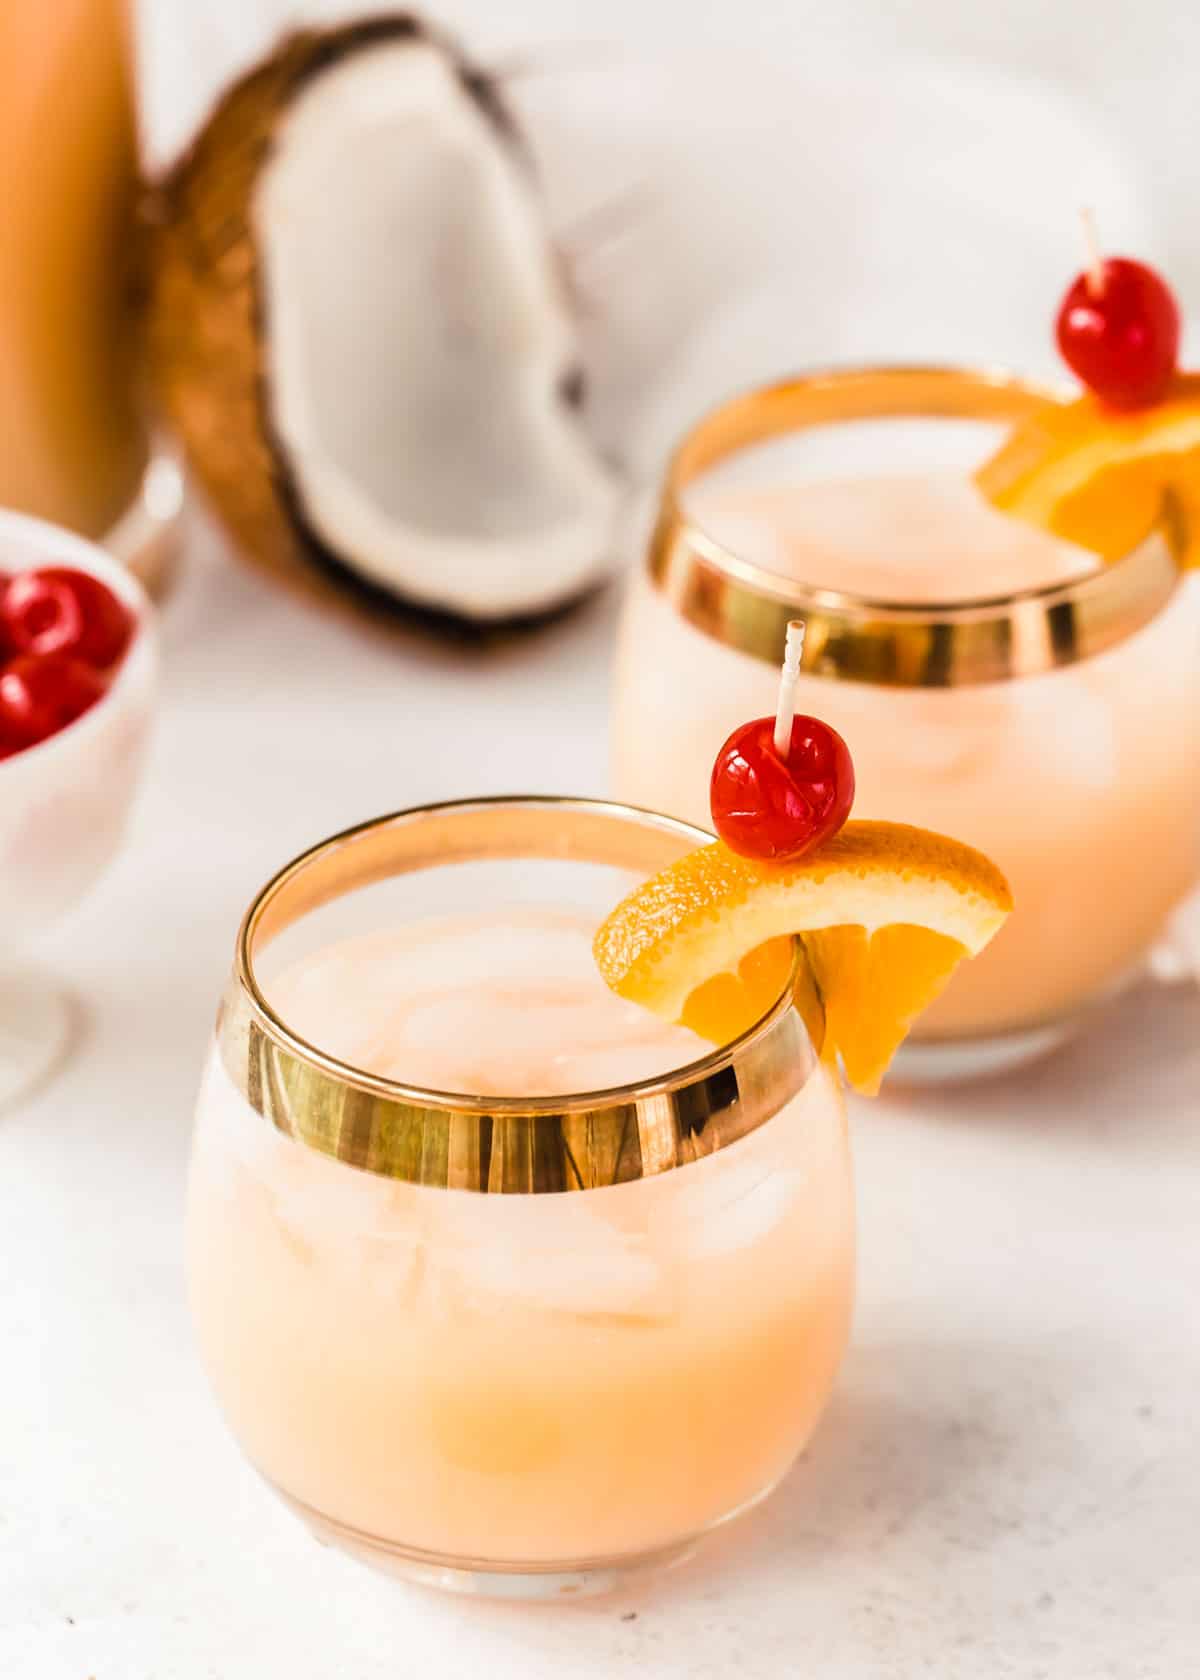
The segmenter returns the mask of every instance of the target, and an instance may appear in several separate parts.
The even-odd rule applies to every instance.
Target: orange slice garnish
[[[1110,562],[1125,555],[1145,537],[1168,503],[1177,517],[1186,565],[1200,565],[1200,498],[1200,375],[1178,375],[1162,401],[1144,409],[1126,412],[1107,408],[1090,394],[1064,404],[1048,403],[1020,426],[974,476],[981,493],[998,509],[1091,551]]]
[[[667,1020],[682,1024],[716,1042],[728,1042],[762,1015],[781,990],[792,955],[789,935],[801,935],[825,1010],[825,1055],[839,1054],[848,1080],[858,1090],[873,1093],[916,1016],[940,993],[961,960],[982,950],[1004,921],[1012,904],[1007,881],[985,856],[966,846],[916,827],[875,821],[850,821],[838,834],[793,864],[773,865],[739,856],[718,841],[687,854],[636,889],[609,916],[597,932],[593,951],[601,973],[611,989]]]

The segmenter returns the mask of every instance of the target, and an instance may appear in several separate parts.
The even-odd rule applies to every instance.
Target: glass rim
[[[1022,419],[1043,406],[1068,401],[1071,393],[995,367],[882,364],[817,369],[743,392],[711,410],[688,432],[670,461],[645,562],[650,581],[680,616],[714,640],[778,665],[789,617],[805,617],[807,632],[803,669],[808,673],[888,686],[943,687],[1009,680],[1076,662],[1116,645],[1156,616],[1181,581],[1182,513],[1169,492],[1147,532],[1125,555],[1081,577],[987,596],[950,596],[934,603],[873,596],[788,579],[742,557],[716,539],[683,503],[684,492],[710,469],[757,445],[798,433],[852,422],[924,419],[999,422]]]
[[[468,1148],[481,1126],[517,1128],[529,1166],[524,1184],[486,1185],[465,1174],[468,1188],[588,1188],[656,1173],[725,1146],[753,1130],[799,1092],[816,1066],[824,1028],[823,1015],[799,941],[789,977],[762,1016],[733,1040],[662,1074],[613,1086],[555,1095],[515,1097],[441,1091],[377,1075],[325,1052],[293,1030],[267,999],[254,965],[257,951],[312,911],[357,889],[404,874],[503,857],[632,867],[657,849],[665,862],[713,836],[680,820],[614,801],[546,795],[502,795],[421,805],[365,821],[315,844],[285,865],[255,895],[238,931],[232,977],[218,1015],[218,1041],[225,1067],[253,1108],[302,1142],[386,1176],[446,1185],[455,1182],[449,1162],[412,1158],[412,1129],[417,1126],[424,1146],[440,1127],[462,1131]],[[641,1147],[615,1150],[610,1179],[596,1165],[584,1173],[564,1131],[610,1152],[615,1134],[634,1126]],[[543,1183],[536,1161],[539,1127],[550,1146],[560,1133],[579,1184]],[[530,851],[530,834],[542,824],[554,845]],[[611,855],[590,855],[605,831],[615,838]],[[420,829],[430,824],[440,832],[422,844]]]

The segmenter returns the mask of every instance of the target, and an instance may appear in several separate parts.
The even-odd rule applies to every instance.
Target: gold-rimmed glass
[[[189,1199],[189,1273],[202,1354],[230,1424],[252,1462],[318,1534],[390,1571],[464,1591],[545,1594],[591,1589],[684,1554],[704,1532],[767,1493],[797,1455],[825,1403],[847,1334],[853,1279],[853,1214],[841,1094],[818,1056],[823,1023],[800,952],[788,985],[761,1021],[734,1043],[625,1087],[547,1097],[427,1090],[347,1064],[295,1030],[271,1002],[273,965],[339,937],[345,923],[379,927],[440,904],[461,919],[509,897],[600,915],[615,893],[703,838],[682,823],[600,802],[524,798],[471,802],[402,813],[333,838],[290,864],[257,897],[244,922],[198,1110]]]
[[[741,396],[703,419],[682,444],[669,469],[648,554],[630,589],[618,650],[613,727],[614,785],[619,796],[706,823],[708,774],[716,748],[737,723],[772,710],[785,622],[801,615],[809,626],[797,705],[834,723],[851,745],[858,777],[857,815],[914,822],[953,834],[992,854],[1013,882],[1017,910],[987,952],[960,972],[902,1052],[897,1071],[916,1077],[962,1076],[1021,1060],[1059,1041],[1097,1000],[1138,972],[1170,912],[1200,878],[1200,679],[1197,588],[1180,570],[1181,511],[1168,499],[1156,524],[1124,559],[1064,581],[993,596],[971,587],[972,554],[964,551],[941,601],[863,598],[830,586],[830,576],[798,582],[721,543],[691,506],[688,492],[712,471],[769,441],[790,437],[800,448],[852,423],[959,422],[1001,427],[1060,397],[999,370],[881,367],[815,373]],[[795,521],[803,526],[805,482],[794,483]]]

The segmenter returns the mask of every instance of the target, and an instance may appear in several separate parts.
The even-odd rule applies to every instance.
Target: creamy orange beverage
[[[951,599],[1001,597],[1085,577],[1100,569],[1098,556],[1010,519],[989,505],[965,473],[944,468],[831,476],[781,485],[720,492],[698,490],[691,501],[699,521],[724,545],[792,585],[812,583],[872,600],[932,604]]]
[[[0,502],[98,536],[114,523],[133,497],[147,456],[145,435],[135,409],[128,293],[136,171],[132,101],[124,0],[54,0],[53,5],[11,0],[0,9],[0,395]]]
[[[631,583],[616,662],[612,745],[614,790],[623,799],[708,822],[708,761],[738,721],[772,706],[778,673],[757,633],[788,609],[808,619],[811,633],[795,704],[836,726],[853,754],[857,777],[856,814],[887,816],[953,833],[994,856],[1011,881],[1017,912],[987,951],[959,973],[917,1026],[915,1039],[949,1046],[948,1071],[970,1071],[953,1046],[988,1042],[999,1059],[1051,1042],[1080,1009],[1136,973],[1174,908],[1200,876],[1200,584],[1178,573],[1161,533],[1108,566],[1093,552],[1007,516],[985,501],[966,470],[905,467],[734,488],[689,487],[686,510]]]
[[[837,1087],[819,1067],[768,1122],[727,1150],[674,1172],[577,1194],[497,1195],[390,1181],[329,1158],[270,1128],[244,1101],[214,1058],[201,1099],[192,1171],[188,1238],[192,1300],[203,1356],[230,1424],[253,1464],[320,1529],[368,1548],[512,1565],[639,1557],[687,1541],[772,1487],[807,1440],[828,1395],[848,1334],[853,1282],[853,1215],[843,1107]],[[426,922],[341,943],[305,958],[271,985],[271,1004],[302,1037],[357,1067],[438,1090],[530,1096],[603,1089],[666,1074],[711,1052],[712,1045],[613,996],[590,956],[594,923],[570,912],[528,911]]]

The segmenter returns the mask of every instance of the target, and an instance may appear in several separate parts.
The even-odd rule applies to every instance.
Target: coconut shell
[[[519,153],[520,137],[491,80],[460,57],[441,35],[411,14],[397,13],[287,35],[273,54],[230,86],[185,154],[160,182],[146,189],[141,216],[144,343],[151,396],[181,444],[188,466],[242,556],[286,584],[334,605],[430,622],[478,635],[481,627],[451,615],[410,606],[362,579],[311,531],[273,428],[267,399],[269,340],[252,219],[255,188],[287,108],[312,78],[366,47],[406,40],[435,43],[448,53],[465,90]]]

